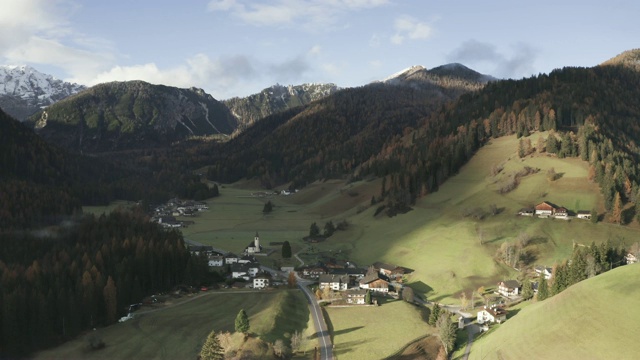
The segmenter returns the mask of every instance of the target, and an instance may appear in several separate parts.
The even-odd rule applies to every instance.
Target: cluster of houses
[[[203,253],[208,257],[208,267],[218,267],[229,266],[229,275],[231,279],[241,279],[246,282],[243,284],[236,284],[236,287],[245,287],[248,282],[249,287],[257,289],[263,289],[272,285],[272,275],[268,272],[262,271],[260,265],[254,255],[258,255],[262,249],[260,242],[258,233],[256,233],[254,240],[246,247],[242,257],[230,252],[224,254],[214,251],[211,246],[189,246],[189,250],[196,255]]]
[[[348,304],[365,304],[365,298],[367,290],[374,293],[386,294],[402,287],[402,276],[409,271],[406,268],[381,262],[376,262],[367,269],[359,268],[353,264],[348,262],[330,262],[330,263],[307,266],[299,269],[299,273],[304,277],[314,279],[318,279],[319,285],[319,289],[323,290],[327,288],[341,293]]]
[[[547,201],[543,201],[532,208],[524,208],[519,210],[518,215],[523,216],[536,216],[542,218],[553,218],[566,220],[570,219],[574,217],[579,219],[590,220],[591,218],[591,211],[581,210],[577,211],[575,214],[564,207],[556,205]]]
[[[206,203],[192,200],[183,200],[176,198],[170,200],[165,204],[157,206],[154,208],[152,216],[152,221],[156,222],[167,228],[179,228],[186,224],[185,222],[176,220],[176,216],[193,217],[199,212],[208,210],[208,207]]]

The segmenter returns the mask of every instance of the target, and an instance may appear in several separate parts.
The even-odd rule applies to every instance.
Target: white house
[[[505,280],[507,281],[502,281],[498,283],[498,293],[506,297],[515,296],[519,294],[521,287],[520,283],[516,280]]]
[[[254,256],[246,255],[238,259],[237,263],[245,263],[243,264],[257,262],[256,258]]]
[[[565,220],[569,218],[568,213],[568,209],[567,209],[563,207],[558,207],[555,211],[554,216],[555,218],[560,219],[565,219]]]
[[[210,267],[214,267],[223,266],[224,264],[224,260],[223,256],[215,255],[210,255],[208,258],[208,266]]]
[[[629,266],[629,264],[633,264],[638,262],[638,260],[637,256],[631,253],[628,253],[625,257],[626,262]]]
[[[268,287],[270,284],[271,276],[267,273],[262,273],[253,278],[253,288],[258,289],[262,289]]]
[[[340,275],[324,274],[319,276],[319,288],[323,290],[326,286],[332,289],[332,290],[339,291],[347,290],[349,285],[350,279],[348,275]]]
[[[235,264],[231,264],[231,275],[233,279],[241,278],[247,281],[249,281],[251,277],[249,273],[249,268],[248,264],[243,264],[233,263]]]
[[[547,280],[551,279],[552,273],[552,268],[541,266],[536,266],[535,268],[535,272],[540,276],[544,276]]]
[[[349,290],[345,292],[345,298],[347,303],[352,304],[366,304],[365,299],[367,291],[368,290],[362,289],[358,289],[356,290]]]
[[[225,256],[224,254],[225,264],[233,264],[238,262],[239,258],[238,256],[233,253],[227,253]]]
[[[491,323],[500,323],[506,320],[506,310],[500,307],[493,306],[488,308],[486,307],[482,310],[477,313],[477,320],[478,324]]]
[[[248,263],[247,266],[248,272],[251,277],[255,277],[260,271],[260,264],[258,263]]]
[[[590,220],[591,218],[591,212],[589,211],[578,211],[576,217],[579,219]]]
[[[543,202],[535,206],[535,215],[539,216],[544,217],[552,216],[555,212],[556,210],[556,206],[546,201]]]

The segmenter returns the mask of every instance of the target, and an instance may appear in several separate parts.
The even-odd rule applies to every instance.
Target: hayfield
[[[326,312],[329,316],[330,322],[329,326],[334,344],[334,354],[340,359],[381,359],[394,354],[404,345],[433,331],[422,317],[428,315],[423,308],[417,307],[400,300],[386,302],[376,307],[353,307],[337,308],[327,307]]]
[[[621,267],[571,286],[563,292],[542,302],[535,303],[525,308],[514,317],[485,335],[481,335],[473,344],[469,359],[503,359],[507,360],[528,359],[637,359],[637,350],[633,345],[637,339],[638,324],[640,320],[640,309],[637,305],[640,289],[637,285],[637,280],[640,275],[640,265],[636,264]]]
[[[252,335],[268,342],[273,342],[278,339],[286,340],[290,334],[296,331],[305,331],[310,321],[309,311],[303,294],[296,290],[283,290],[246,293],[210,292],[191,301],[151,313],[136,315],[132,320],[96,330],[53,349],[37,353],[36,358],[126,359],[140,358],[149,359],[195,359],[207,335],[213,330],[234,332],[234,320],[241,308],[249,314]],[[102,339],[106,345],[104,349],[96,351],[87,351],[87,339],[94,334]],[[309,346],[313,349],[313,340]]]

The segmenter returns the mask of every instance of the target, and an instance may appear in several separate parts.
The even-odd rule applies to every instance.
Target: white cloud
[[[481,42],[473,39],[465,42],[451,52],[447,57],[448,61],[460,62],[472,67],[476,66],[481,68],[479,70],[501,78],[516,78],[529,76],[535,73],[534,65],[537,55],[536,50],[526,43],[518,43],[511,46],[511,55],[500,52],[496,46],[490,43]]]
[[[370,39],[369,42],[369,46],[372,47],[379,47],[381,43],[379,35],[375,34],[373,34]]]
[[[402,16],[395,19],[394,27],[396,32],[390,39],[393,44],[398,45],[402,44],[405,39],[420,40],[429,38],[432,34],[432,28],[427,23],[421,22],[409,16]]]
[[[322,50],[321,46],[317,45],[314,45],[309,51],[308,53],[311,55],[315,55],[313,56],[320,55],[322,51]]]
[[[358,10],[379,7],[388,4],[390,0],[277,0],[270,3],[257,3],[246,0],[211,0],[207,7],[209,11],[226,11],[246,23],[257,26],[276,26],[297,25],[309,30],[325,30],[336,24],[347,12]]]

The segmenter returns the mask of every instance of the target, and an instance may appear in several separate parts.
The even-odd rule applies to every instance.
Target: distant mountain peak
[[[618,55],[606,61],[601,64],[602,66],[613,65],[621,65],[629,67],[634,69],[640,71],[640,48],[636,49],[633,49],[625,51]]]
[[[427,69],[420,65],[414,65],[407,68],[393,74],[384,79],[382,82],[387,82],[395,80],[393,79],[406,78],[418,72],[425,71]]]
[[[20,120],[26,119],[29,115],[62,99],[79,92],[86,88],[78,84],[65,82],[56,78],[51,75],[42,73],[28,65],[0,65],[0,105],[7,113]]]

